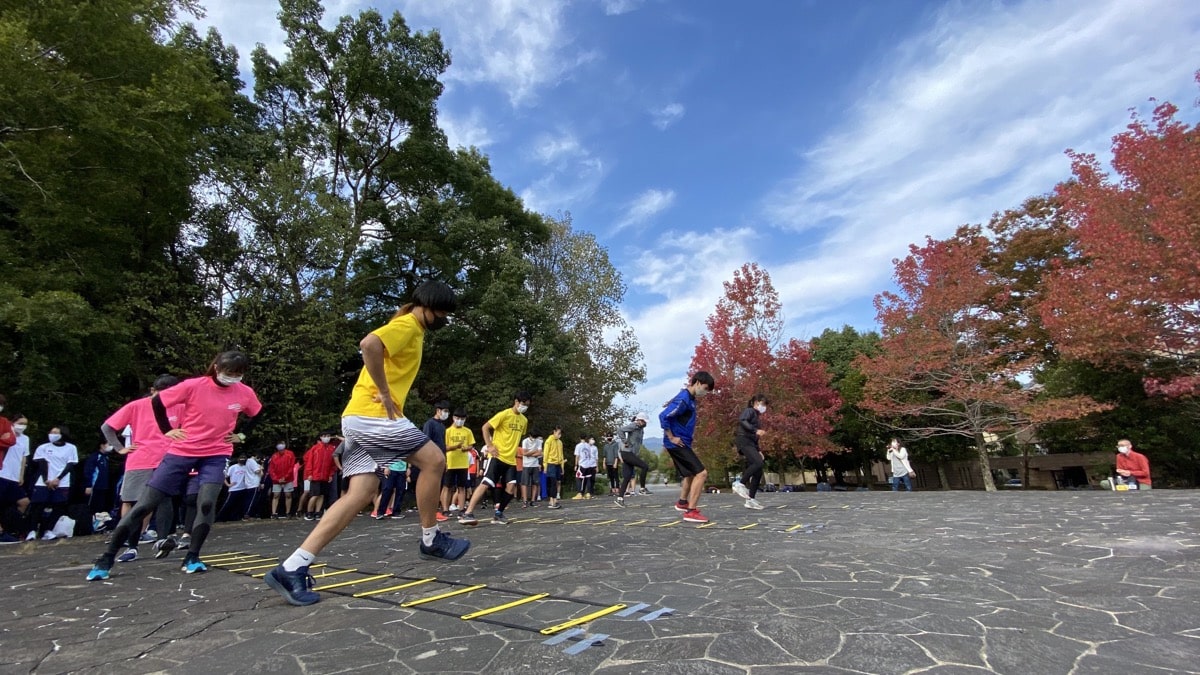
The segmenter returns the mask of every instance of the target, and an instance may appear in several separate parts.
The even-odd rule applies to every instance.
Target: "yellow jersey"
[[[543,458],[546,466],[557,465],[562,465],[564,462],[562,441],[552,434],[546,438],[543,448]]]
[[[488,423],[493,429],[492,441],[498,452],[499,459],[505,463],[516,466],[516,451],[527,430],[528,420],[523,414],[517,412],[511,407],[498,413],[490,419]]]
[[[446,469],[465,469],[469,468],[468,448],[474,446],[476,442],[472,430],[465,426],[461,427],[449,426],[446,430]],[[456,445],[460,447],[454,449]]]
[[[385,349],[384,358],[384,370],[392,399],[402,408],[419,369],[422,356],[424,329],[411,313],[394,318],[371,333],[380,338]],[[352,391],[351,398],[341,415],[386,418],[388,414],[381,401],[377,401],[378,389],[364,366]]]

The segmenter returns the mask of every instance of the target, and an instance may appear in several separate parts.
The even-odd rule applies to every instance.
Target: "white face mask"
[[[328,436],[321,436],[320,439],[322,443],[329,443],[332,437]]]
[[[276,449],[281,451],[282,449],[283,451],[286,447],[286,445],[284,444],[277,444]]]
[[[523,404],[519,404],[517,408],[517,412],[521,414],[524,414],[528,409],[528,405]]]
[[[758,404],[760,405],[755,406],[755,410],[759,413],[762,414],[766,413],[767,409],[767,406],[763,404]]]
[[[706,396],[710,393],[706,388],[702,387],[698,387],[694,393],[695,398],[702,398]]]
[[[242,381],[242,376],[230,376],[222,373],[218,373],[216,378],[219,383],[223,385],[231,385]]]
[[[465,423],[465,419],[461,418],[455,418],[453,422],[454,426],[457,427],[462,427]]]
[[[450,414],[446,411],[442,411],[438,413],[437,414],[437,419],[440,420],[444,420],[448,418]]]
[[[62,438],[61,434],[50,433],[52,434],[48,434],[48,438],[49,442],[54,443],[58,443]]]
[[[1129,446],[1118,446],[1118,451],[1122,454],[1127,454],[1133,449]]]
[[[27,429],[27,425],[22,424],[18,424],[13,426],[15,433],[21,434]]]

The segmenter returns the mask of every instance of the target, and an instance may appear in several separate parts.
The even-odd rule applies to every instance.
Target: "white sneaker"
[[[36,530],[32,530],[26,535],[25,541],[32,541],[36,540],[37,536],[36,534]]]
[[[448,512],[450,513],[454,513],[459,511],[460,510],[459,506],[453,504],[449,507]]]
[[[755,499],[750,498],[745,500],[744,506],[749,509],[759,510],[763,510],[765,507]]]
[[[48,531],[43,534],[42,539],[44,541],[48,541],[56,539],[58,537],[52,532]]]
[[[744,499],[749,499],[750,497],[748,489],[740,480],[733,483],[732,488],[735,493],[740,497]]]

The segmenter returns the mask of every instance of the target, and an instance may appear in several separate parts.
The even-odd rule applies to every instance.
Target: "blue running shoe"
[[[137,548],[128,548],[116,558],[117,561],[122,563],[135,561],[138,556]]]
[[[107,580],[109,577],[109,573],[114,561],[111,555],[106,554],[98,558],[86,577],[88,581],[101,580]]]
[[[192,555],[188,555],[183,562],[181,569],[184,573],[190,574],[206,572],[207,571],[207,567],[199,558]]]
[[[295,572],[289,572],[279,565],[266,574],[264,579],[268,586],[279,593],[288,603],[297,606],[305,606],[313,604],[320,600],[320,595],[312,590],[315,582],[310,575],[308,566],[299,567]]]
[[[465,554],[470,547],[470,541],[461,538],[456,539],[443,531],[439,531],[436,535],[432,546],[426,546],[422,541],[419,551],[421,557],[427,559],[457,560]]]

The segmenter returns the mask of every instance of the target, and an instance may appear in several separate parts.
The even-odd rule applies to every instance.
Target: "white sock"
[[[299,547],[290,557],[283,562],[283,567],[285,571],[292,572],[296,571],[302,567],[310,566],[315,560],[315,554],[309,552]]]
[[[432,527],[426,528],[422,526],[422,543],[427,546],[432,546],[436,536],[440,529],[436,524]]]

